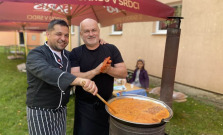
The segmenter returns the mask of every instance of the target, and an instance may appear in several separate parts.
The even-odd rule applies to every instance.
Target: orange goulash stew
[[[169,112],[166,108],[159,104],[155,103],[151,101],[140,100],[131,98],[125,98],[121,99],[117,99],[110,103],[110,106],[117,112],[115,113],[110,109],[109,108],[109,112],[116,117],[121,119],[124,120],[137,123],[157,123],[161,122],[161,120],[169,117]]]

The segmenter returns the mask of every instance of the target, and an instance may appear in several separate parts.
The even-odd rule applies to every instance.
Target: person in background
[[[132,77],[129,82],[130,83],[134,84],[133,85],[147,89],[149,88],[149,79],[148,74],[144,67],[145,65],[145,64],[144,60],[140,59],[138,61],[137,59],[136,68],[137,69],[135,69]]]
[[[95,82],[98,88],[98,94],[107,101],[112,97],[114,78],[126,78],[127,74],[127,70],[122,58],[121,54],[117,48],[117,47],[111,44],[101,45],[99,44],[100,30],[96,21],[92,19],[84,19],[80,24],[80,34],[85,44],[73,49],[70,54],[71,67],[71,73],[76,76],[91,79]],[[100,99],[90,94],[85,91],[80,87],[76,87],[75,94],[76,98],[75,99],[75,114],[74,131],[74,135],[109,135],[109,114],[106,112],[104,103],[100,101]],[[112,63],[106,65],[101,72],[101,67],[103,66],[103,62],[105,58],[110,57]]]
[[[71,67],[69,59],[68,52],[64,49],[68,45],[69,37],[69,28],[67,24],[64,20],[54,20],[49,23],[46,34],[48,39],[48,41],[44,43],[44,45],[38,47],[30,51],[27,57],[26,67],[27,71],[27,80],[28,84],[27,93],[27,98],[26,102],[27,106],[27,117],[29,133],[31,135],[66,135],[66,114],[67,110],[66,106],[69,100],[70,90],[73,85],[77,85],[82,87],[82,89],[92,95],[96,95],[98,90],[94,82],[88,79],[77,77],[71,74]]]

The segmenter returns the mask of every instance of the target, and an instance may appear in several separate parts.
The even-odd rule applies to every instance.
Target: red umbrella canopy
[[[27,22],[1,22],[0,20],[0,31],[10,31],[19,30],[34,31],[45,31],[47,27],[48,23],[35,23],[31,22],[33,23]]]
[[[69,24],[78,25],[83,19],[87,18],[91,18],[97,20],[102,26],[106,26],[119,23],[136,22],[152,21],[163,20],[167,18],[168,16],[172,16],[174,12],[174,9],[166,5],[155,0],[68,0],[64,1],[60,0],[31,0],[33,1],[27,0],[2,0],[0,7],[0,20],[5,21],[15,21],[38,22],[48,22],[54,19],[58,18],[63,19],[67,19]]]

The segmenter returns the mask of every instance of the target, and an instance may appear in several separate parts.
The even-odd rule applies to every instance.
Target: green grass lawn
[[[166,131],[171,135],[223,135],[223,110],[210,105],[208,105],[202,102],[189,97],[187,102],[181,103],[174,103],[173,105],[173,109],[174,115],[170,122],[167,125]]]
[[[1,107],[0,116],[0,135],[28,135],[28,131],[26,119],[26,103],[25,105],[26,97],[26,87],[27,89],[26,73],[19,72],[16,67],[17,65],[25,62],[25,60],[8,60],[6,55],[10,55],[4,53],[3,47],[0,47],[0,109]],[[223,110],[210,105],[208,105],[201,101],[189,97],[187,102],[179,103],[173,102],[173,108],[174,116],[166,126],[166,132],[170,135],[223,135]],[[67,135],[71,135],[73,131],[73,127],[74,103],[74,99],[72,96],[68,105],[67,128]]]

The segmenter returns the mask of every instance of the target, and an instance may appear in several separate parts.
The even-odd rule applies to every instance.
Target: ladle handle
[[[115,113],[117,112],[103,99],[97,92],[96,96],[104,103]],[[84,81],[82,82],[83,86],[84,86],[86,82]]]
[[[115,113],[117,112],[107,103],[109,102],[107,102],[98,94],[95,95],[103,102]]]

